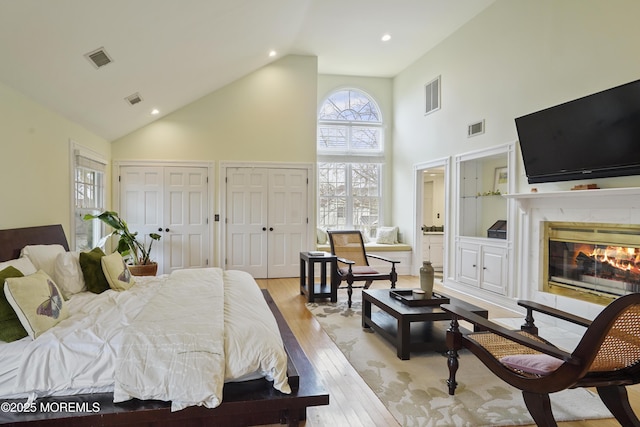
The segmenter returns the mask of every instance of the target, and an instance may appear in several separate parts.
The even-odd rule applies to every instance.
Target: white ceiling
[[[108,0],[0,0],[0,81],[106,139],[111,141],[147,124],[285,55],[293,54],[318,56],[319,73],[387,77],[393,77],[492,3],[494,0]],[[115,62],[96,70],[83,55],[103,46]],[[124,98],[137,92],[144,98],[142,103],[130,107]],[[388,32],[393,38],[384,44],[380,38]],[[161,115],[151,116],[150,110],[158,107]],[[277,50],[276,58],[269,58],[268,51]]]

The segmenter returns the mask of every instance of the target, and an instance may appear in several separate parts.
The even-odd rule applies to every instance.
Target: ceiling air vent
[[[469,125],[468,126],[468,137],[477,136],[475,135],[483,134],[485,130],[485,123],[484,119],[480,121]]]
[[[126,101],[132,106],[142,102],[142,98],[139,93],[135,93],[125,98]]]
[[[107,65],[113,61],[106,51],[103,47],[88,53],[84,55],[92,64],[96,69],[100,68]]]

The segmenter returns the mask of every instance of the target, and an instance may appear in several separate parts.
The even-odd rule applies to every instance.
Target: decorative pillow
[[[317,244],[327,244],[328,242],[328,236],[327,231],[321,228],[317,228]]]
[[[81,252],[79,255],[79,261],[86,286],[89,291],[98,294],[110,289],[110,287],[102,269],[101,258],[105,256],[104,252],[99,248],[96,247],[89,252]]]
[[[21,252],[21,257],[26,257],[30,259],[33,264],[38,270],[42,270],[50,276],[54,278],[54,267],[57,256],[61,253],[66,252],[63,246],[58,244],[53,244],[49,245],[29,245],[24,247]]]
[[[111,289],[118,291],[123,291],[129,289],[134,284],[134,280],[125,262],[120,253],[116,252],[101,258],[102,269]]]
[[[398,226],[395,227],[379,227],[377,231],[377,235],[376,242],[380,244],[398,244]]]
[[[34,339],[61,321],[68,317],[68,311],[58,287],[44,271],[40,270],[32,275],[16,278],[7,278],[4,289],[7,300],[14,310],[28,334]]]
[[[17,316],[14,310],[7,300],[3,290],[0,294],[0,340],[6,342],[11,342],[25,337],[28,335]],[[5,279],[15,277],[23,277],[23,274],[15,267],[10,266],[0,271],[0,282],[4,288]]]
[[[559,366],[563,364],[563,361],[554,357],[544,354],[522,354],[518,355],[504,356],[499,361],[510,368],[537,375],[547,375],[556,370]]]
[[[35,273],[37,270],[29,258],[20,258],[4,262],[0,262],[0,271],[10,266],[14,267],[18,270],[24,275],[29,275]]]
[[[79,252],[64,252],[57,256],[54,266],[54,273],[53,278],[58,286],[64,298],[68,300],[72,295],[86,290],[86,287],[79,261]]]

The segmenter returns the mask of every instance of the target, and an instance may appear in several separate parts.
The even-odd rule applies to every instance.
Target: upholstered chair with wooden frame
[[[385,257],[368,253],[366,252],[362,235],[360,231],[356,230],[327,230],[332,254],[336,256],[338,261],[338,269],[335,276],[338,282],[335,286],[339,286],[344,280],[347,283],[348,307],[352,306],[352,298],[353,288],[362,288],[366,289],[376,280],[389,280],[391,288],[395,288],[397,280],[396,265],[399,261],[389,259]],[[380,272],[369,265],[368,258],[373,258],[384,261],[389,263],[389,271]],[[354,282],[364,282],[364,286],[354,286]]]
[[[452,314],[451,326],[447,333],[449,377],[449,394],[453,395],[457,384],[455,378],[458,367],[458,350],[464,347],[468,349],[476,356],[498,377],[522,391],[527,408],[538,426],[557,426],[551,410],[549,394],[566,389],[581,387],[595,387],[602,401],[622,426],[640,426],[640,422],[630,406],[625,386],[640,383],[640,293],[634,293],[615,299],[592,321],[549,307],[529,301],[518,301],[527,311],[525,322],[519,331],[512,331],[453,305],[442,305],[442,309]],[[585,331],[580,341],[571,353],[561,350],[539,336],[533,317],[534,311],[585,327]],[[485,332],[462,333],[457,325],[459,319],[471,322]]]

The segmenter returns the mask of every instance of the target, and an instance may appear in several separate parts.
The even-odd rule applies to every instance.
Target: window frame
[[[89,249],[93,248],[78,247],[79,242],[78,221],[84,221],[82,218],[85,213],[99,213],[107,209],[107,170],[108,160],[101,155],[79,144],[74,141],[70,140],[69,148],[70,182],[70,220],[69,247],[74,251]],[[100,201],[95,206],[89,207],[85,206],[79,207],[77,201],[77,178],[78,168],[94,172],[98,175],[94,183],[89,184],[93,189],[96,195],[94,198]],[[93,221],[92,229],[92,243],[96,243],[105,235],[105,229],[104,224],[100,221]],[[78,156],[85,159],[85,165],[79,165],[78,160]],[[91,163],[95,167],[89,166]]]
[[[358,229],[362,231],[365,238],[375,238],[376,227],[383,224],[383,196],[385,151],[384,136],[385,125],[381,111],[376,100],[363,90],[352,88],[341,88],[332,91],[324,98],[319,107],[319,118],[326,102],[330,101],[331,97],[342,91],[353,91],[366,98],[377,116],[378,121],[339,120],[322,120],[318,118],[318,129],[316,140],[317,166],[318,170],[317,177],[318,204],[317,213],[317,226],[323,228]],[[378,170],[377,194],[373,196],[359,196],[354,193],[352,178],[353,166],[359,164],[375,164]],[[321,184],[321,167],[324,163],[345,165],[345,195],[323,195],[320,188]],[[344,213],[345,223],[341,224],[336,218],[336,224],[319,224],[324,218],[321,211],[322,207],[320,202],[321,198],[331,198],[344,199],[345,212]],[[354,215],[356,209],[354,201],[359,197],[364,197],[377,199],[377,219],[374,224],[355,224]],[[343,126],[346,130],[346,142],[344,147],[326,148],[321,148],[319,142],[320,128],[331,126]],[[374,149],[354,149],[352,140],[353,130],[363,128],[376,129],[378,146]]]

